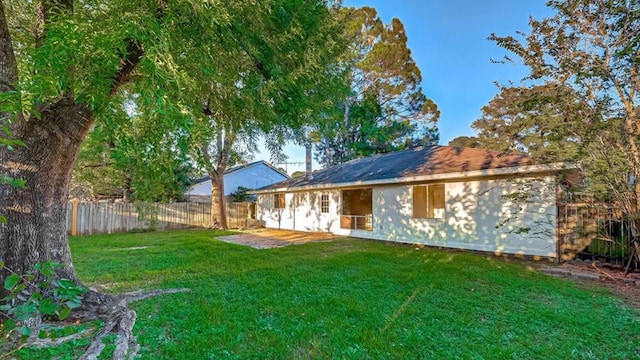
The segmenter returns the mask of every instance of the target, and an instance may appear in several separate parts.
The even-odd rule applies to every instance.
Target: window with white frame
[[[321,213],[328,213],[329,211],[329,195],[327,194],[322,194],[321,196],[320,203]]]
[[[445,190],[444,184],[431,184],[427,185],[413,186],[413,218],[444,218],[445,214]]]

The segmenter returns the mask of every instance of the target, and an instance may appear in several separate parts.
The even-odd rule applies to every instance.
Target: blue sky
[[[370,6],[376,8],[383,21],[388,24],[395,16],[403,22],[408,38],[408,45],[423,77],[423,92],[437,104],[441,112],[438,126],[440,133],[440,144],[446,144],[457,136],[475,134],[470,124],[480,117],[481,109],[497,94],[496,81],[504,84],[511,80],[517,84],[528,72],[523,66],[508,64],[494,64],[489,60],[502,58],[507,52],[486,39],[492,32],[502,36],[514,35],[517,30],[528,32],[529,16],[539,19],[552,14],[545,4],[545,0],[344,0],[344,6]],[[304,162],[304,149],[288,145],[284,150],[289,156],[289,161]],[[304,166],[288,166],[289,173],[300,168]]]

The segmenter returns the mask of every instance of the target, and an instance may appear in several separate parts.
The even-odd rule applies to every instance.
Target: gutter
[[[507,175],[543,173],[553,172],[553,173],[580,168],[580,163],[576,162],[562,162],[557,163],[521,166],[467,171],[448,173],[425,175],[419,175],[395,178],[358,181],[339,183],[319,184],[291,187],[284,187],[250,191],[249,194],[264,194],[282,192],[290,192],[321,189],[328,189],[361,186],[396,184],[443,180],[454,180],[479,177]]]

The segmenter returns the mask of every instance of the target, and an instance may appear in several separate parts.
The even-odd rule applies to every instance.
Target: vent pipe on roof
[[[305,176],[307,180],[311,180],[313,178],[312,171],[312,145],[309,143],[305,145],[306,155],[305,161],[306,167],[306,171]]]

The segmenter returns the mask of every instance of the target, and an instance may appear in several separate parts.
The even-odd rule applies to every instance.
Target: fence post
[[[71,235],[73,236],[77,235],[77,222],[78,208],[79,200],[77,199],[73,199],[72,201],[71,199],[72,209],[72,216]]]

